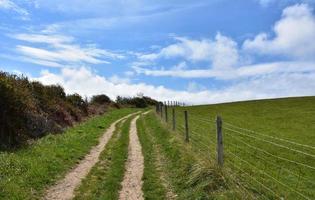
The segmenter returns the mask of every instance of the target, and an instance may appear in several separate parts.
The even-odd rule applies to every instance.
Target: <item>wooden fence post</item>
[[[176,121],[175,114],[175,108],[172,108],[172,117],[173,121],[172,119],[173,123],[173,130],[174,132],[176,127],[176,123],[175,119]]]
[[[189,142],[189,133],[188,118],[188,112],[186,111],[184,111],[185,119],[185,141],[188,142]]]
[[[167,124],[168,122],[168,107],[169,106],[165,105],[165,120]]]
[[[224,160],[223,159],[223,142],[222,125],[222,118],[219,116],[218,115],[216,120],[217,132],[217,159],[219,166],[221,166],[222,168]]]
[[[162,120],[163,118],[163,103],[161,103],[160,106],[160,114]]]

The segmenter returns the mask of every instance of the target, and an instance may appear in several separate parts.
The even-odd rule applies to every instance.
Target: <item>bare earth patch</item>
[[[119,199],[122,200],[141,200],[145,198],[143,198],[142,183],[143,185],[142,179],[144,168],[144,158],[142,154],[142,150],[137,133],[136,121],[140,117],[138,116],[131,121],[130,130],[130,137],[129,144],[128,159],[126,165],[126,169],[123,182],[122,183],[122,188],[119,195]]]
[[[116,124],[125,119],[129,117],[134,114],[130,114],[114,122],[110,126],[99,140],[99,144],[91,149],[91,150],[80,163],[67,174],[64,179],[59,181],[53,186],[47,190],[46,195],[43,199],[50,200],[68,200],[74,198],[74,192],[75,188],[79,186],[83,178],[88,174],[91,169],[99,160],[99,156],[114,133]]]

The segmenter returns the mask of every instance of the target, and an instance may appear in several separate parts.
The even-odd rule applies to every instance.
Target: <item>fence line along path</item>
[[[238,175],[237,184],[250,185],[250,189],[244,187],[246,193],[256,196],[252,191],[253,190],[260,196],[268,199],[273,198],[282,199],[315,199],[314,181],[315,165],[315,146],[304,144],[277,136],[278,135],[264,133],[237,126],[217,116],[215,121],[210,119],[210,116],[201,116],[193,112],[187,112],[194,110],[187,107],[183,108],[184,104],[164,102],[156,105],[157,116],[161,116],[161,120],[165,122],[175,133],[179,133],[186,142],[186,144],[192,146],[195,151],[206,159],[215,159],[220,168],[227,168]]]

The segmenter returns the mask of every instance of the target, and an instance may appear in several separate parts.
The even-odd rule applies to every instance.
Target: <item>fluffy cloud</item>
[[[188,61],[196,62],[199,61],[207,61],[212,63],[213,68],[222,68],[220,69],[230,68],[238,65],[240,59],[238,52],[237,43],[230,38],[222,35],[218,33],[213,41],[209,39],[194,40],[183,37],[175,37],[177,42],[161,49],[158,53],[144,54],[139,54],[138,57],[141,60],[155,60],[161,58],[182,58]]]
[[[68,36],[49,34],[19,34],[12,36],[13,38],[31,43],[47,45],[44,47],[37,47],[21,45],[16,45],[16,50],[18,53],[23,55],[22,58],[25,61],[52,67],[58,67],[67,65],[71,65],[83,63],[93,64],[108,63],[110,62],[103,59],[123,59],[124,57],[122,54],[111,52],[107,50],[97,48],[94,44],[83,47],[74,43],[74,38]]]
[[[12,10],[17,13],[21,16],[21,19],[26,20],[30,19],[29,18],[29,14],[28,11],[19,6],[13,2],[9,0],[0,0],[0,9]]]
[[[132,67],[136,73],[151,76],[163,76],[187,78],[213,78],[222,80],[247,78],[274,74],[272,75],[287,73],[307,73],[315,71],[315,18],[310,7],[305,4],[298,4],[285,8],[283,11],[281,19],[274,25],[274,38],[269,38],[266,32],[258,35],[252,40],[246,40],[243,44],[243,49],[238,49],[236,42],[229,38],[218,33],[214,40],[207,39],[199,40],[190,40],[186,38],[176,38],[177,43],[162,48],[158,53],[146,54],[141,54],[137,57],[142,61],[158,62],[158,58],[168,58],[179,57],[184,61],[179,65],[185,67],[170,67],[166,69],[164,67],[159,69],[150,67],[152,63],[148,62],[147,66],[134,64]],[[275,57],[275,62],[258,63],[254,64],[249,61],[258,54],[268,54]],[[204,66],[198,69],[189,68],[189,61],[193,62],[200,61],[209,61],[213,65],[208,67],[207,62],[202,63]],[[287,58],[282,57],[287,55]]]
[[[193,104],[212,103],[224,102],[242,100],[279,97],[294,96],[313,95],[315,91],[315,72],[307,73],[293,73],[273,74],[247,79],[225,87],[218,89],[207,90],[198,84],[191,83],[188,91],[181,91],[169,89],[162,86],[155,86],[143,83],[134,84],[130,83],[115,83],[108,79],[97,74],[85,67],[72,69],[70,68],[64,68],[58,73],[54,73],[47,71],[42,71],[40,76],[32,79],[40,81],[45,84],[61,84],[65,89],[67,93],[72,93],[76,92],[80,94],[89,96],[103,93],[109,95],[113,100],[117,95],[128,96],[134,96],[141,93],[163,101],[168,100],[175,100]]]
[[[306,4],[298,4],[288,7],[283,10],[282,17],[275,25],[273,29],[275,37],[270,38],[267,33],[262,33],[258,35],[252,40],[246,40],[243,45],[243,48],[249,51],[253,51],[260,54],[280,55],[284,55],[290,58],[301,59],[310,59],[314,60],[315,50],[315,17],[312,12],[312,9]]]
[[[226,70],[218,69],[190,69],[173,68],[169,70],[162,69],[154,70],[141,67],[137,66],[133,66],[135,72],[139,74],[143,74],[149,76],[167,76],[171,77],[192,78],[214,78],[222,80],[228,80],[245,78],[257,76],[263,76],[272,74],[295,73],[304,73],[315,72],[315,62],[298,62],[291,61],[287,62],[278,62],[266,63],[250,65],[242,66],[235,69],[224,69]]]

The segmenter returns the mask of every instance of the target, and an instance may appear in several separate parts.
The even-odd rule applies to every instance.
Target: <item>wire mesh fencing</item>
[[[174,132],[180,135],[202,159],[206,159],[216,163],[227,172],[229,179],[239,192],[243,193],[243,197],[251,199],[315,199],[315,147],[305,144],[300,143],[268,133],[264,133],[238,126],[222,118],[221,125],[217,122],[221,117],[213,117],[201,115],[192,111],[188,112],[185,108],[178,107],[178,105],[168,106],[161,104],[157,106],[156,111],[163,121],[167,123]],[[220,136],[222,143],[220,145]]]

